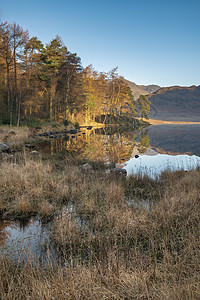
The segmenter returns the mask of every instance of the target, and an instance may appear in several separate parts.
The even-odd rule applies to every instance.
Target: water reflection
[[[50,229],[48,224],[43,224],[35,218],[31,218],[26,220],[18,221],[13,221],[0,219],[0,245],[1,253],[12,259],[17,260],[20,258],[22,260],[26,258],[31,254],[32,260],[40,259],[41,260],[46,260],[47,254],[51,256],[55,254],[53,249],[50,243]]]
[[[200,125],[184,124],[186,125],[174,124],[165,125],[151,126],[148,129],[148,133],[151,147],[153,147],[157,152],[165,154],[184,154],[195,155],[200,156]]]
[[[6,230],[7,227],[10,226],[11,222],[7,220],[1,220],[0,218],[0,246],[3,246],[7,241],[9,237],[9,233]]]
[[[126,162],[126,166],[124,167],[126,170],[128,175],[138,175],[138,174],[142,176],[147,175],[150,177],[154,179],[158,178],[163,171],[171,171],[184,170],[186,171],[200,167],[200,157],[194,156],[196,155],[191,156],[187,155],[178,155],[174,156],[165,154],[159,154],[155,156],[151,156],[143,155],[138,158],[133,158]]]
[[[200,156],[200,141],[199,137],[200,133],[200,125],[159,125],[157,126],[151,126],[147,128],[142,128],[135,130],[132,128],[119,127],[93,128],[89,130],[86,128],[82,128],[78,133],[62,135],[52,139],[44,138],[43,139],[38,146],[42,148],[43,153],[53,154],[57,153],[68,154],[81,158],[88,158],[92,160],[103,160],[101,161],[121,164],[123,161],[127,161],[132,158],[137,154],[154,155],[158,153],[165,154],[187,154]]]
[[[146,152],[149,145],[148,131],[142,130],[137,130],[130,129],[126,130],[122,127],[114,128],[116,127],[105,127],[107,128],[89,129],[83,128],[75,135],[68,134],[64,137],[51,139],[52,140],[45,139],[38,144],[37,146],[41,147],[43,153],[47,153],[52,155],[56,153],[61,153],[65,154],[67,153],[80,158],[88,158],[92,160],[101,160],[105,162],[117,163],[119,164],[130,159],[134,147],[140,146],[139,152]]]

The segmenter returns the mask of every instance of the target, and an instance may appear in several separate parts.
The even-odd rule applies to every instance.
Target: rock
[[[29,150],[28,151],[32,150],[36,150],[36,146],[29,144],[25,144],[24,146],[25,150]]]
[[[83,173],[93,173],[93,169],[91,165],[89,163],[85,163],[85,164],[81,166],[81,169]]]
[[[121,176],[126,176],[127,175],[127,171],[125,169],[119,168],[113,168],[115,169],[111,169],[110,172],[112,174],[121,175],[119,176],[123,175]]]
[[[9,146],[5,145],[7,144],[1,143],[0,144],[0,152],[9,152],[10,149]]]
[[[39,156],[40,154],[38,151],[34,150],[35,151],[31,151],[29,154],[32,156]]]
[[[72,134],[76,134],[77,133],[77,129],[71,129],[70,132]]]

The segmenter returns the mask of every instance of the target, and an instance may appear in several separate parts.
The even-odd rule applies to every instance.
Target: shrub
[[[75,122],[74,127],[77,129],[80,127],[78,122]]]
[[[70,125],[69,124],[69,119],[64,119],[63,121],[63,125],[66,126]]]

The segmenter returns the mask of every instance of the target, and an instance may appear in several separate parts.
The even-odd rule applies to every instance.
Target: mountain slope
[[[148,95],[151,105],[150,118],[163,120],[170,121],[200,121],[200,86],[182,87],[176,86],[170,87],[162,88],[153,93]]]
[[[124,79],[125,81],[131,89],[135,100],[137,100],[138,99],[140,95],[148,95],[148,94],[156,91],[161,88],[159,87],[161,86],[153,85],[146,85],[148,86],[142,85],[138,85],[133,82],[132,82],[128,80]]]

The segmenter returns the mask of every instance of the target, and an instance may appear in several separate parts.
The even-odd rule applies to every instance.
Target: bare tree
[[[7,93],[7,101],[8,113],[12,120],[12,102],[11,97],[10,78],[10,72],[12,68],[13,64],[13,58],[10,41],[10,31],[9,26],[6,22],[0,24],[0,55],[1,57],[4,61],[6,65],[6,73]]]
[[[9,25],[10,35],[10,41],[11,49],[13,54],[14,74],[14,90],[12,103],[13,105],[13,101],[16,107],[17,125],[18,126],[19,126],[20,120],[20,115],[21,97],[18,97],[18,76],[21,72],[20,67],[20,62],[22,58],[23,52],[24,47],[28,40],[28,30],[24,31],[19,25],[14,22],[13,24]],[[12,109],[11,114],[13,114],[13,106],[12,104]],[[9,124],[12,125],[12,123]]]

